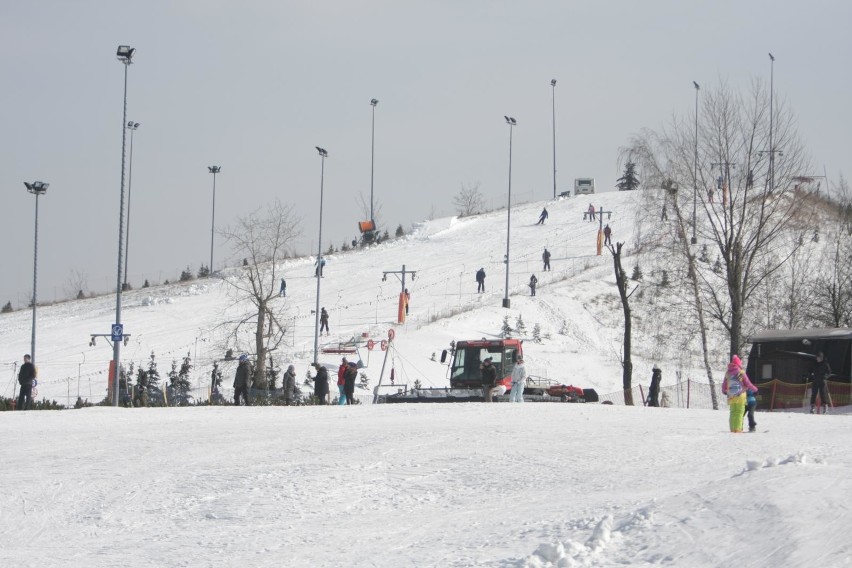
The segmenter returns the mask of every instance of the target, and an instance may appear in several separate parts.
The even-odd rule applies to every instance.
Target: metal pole
[[[374,201],[373,197],[374,177],[374,162],[375,118],[375,108],[378,103],[377,99],[371,99],[372,113],[371,145],[371,181],[370,190],[371,188],[370,197],[370,221],[374,223]]]
[[[38,211],[39,193],[36,193],[35,214],[34,258],[33,283],[32,312],[32,324],[31,347],[30,353],[33,364],[36,362],[36,321],[37,299],[37,264],[38,242]]]
[[[695,129],[694,152],[694,179],[693,184],[694,188],[693,203],[693,216],[692,221],[693,229],[693,233],[691,241],[692,244],[697,244],[696,230],[697,220],[697,192],[698,180],[697,176],[698,160],[698,95],[700,88],[698,83],[693,81],[695,92]]]
[[[318,148],[321,158],[321,184],[320,199],[319,222],[318,249],[316,273],[316,296],[315,319],[315,330],[313,362],[318,363],[318,347],[320,308],[321,274],[322,270],[322,223],[323,203],[324,181],[324,160],[327,154],[325,151]]]
[[[123,244],[124,232],[124,201],[126,141],[127,87],[128,67],[131,59],[127,58],[123,62],[125,66],[122,129],[122,145],[121,168],[120,196],[118,258],[116,288],[116,304],[115,325],[121,325]],[[114,375],[113,382],[114,406],[118,407],[119,399],[120,353],[122,341],[113,341],[113,351]]]
[[[555,117],[555,93],[556,79],[552,79],[551,83],[552,89],[552,123],[553,155],[553,198],[556,199],[556,174],[557,170],[556,165],[556,140]]]
[[[215,204],[216,182],[216,175],[220,169],[217,165],[209,169],[213,175],[213,183],[212,206],[211,229],[211,246],[209,272],[212,276],[213,270],[214,235],[215,233]]]
[[[129,123],[127,126],[131,130],[130,143],[130,153],[128,175],[128,188],[127,211],[127,224],[125,250],[125,261],[123,285],[127,287],[128,279],[129,251],[130,217],[131,209],[132,173],[133,141],[133,136],[136,128]]]
[[[508,199],[507,210],[507,239],[505,261],[505,289],[503,303],[503,308],[510,308],[509,291],[510,249],[511,208],[511,194],[512,150],[512,139],[514,119],[509,120],[507,117],[510,128],[509,161]]]
[[[774,145],[773,136],[774,118],[773,114],[774,82],[774,63],[775,59],[773,55],[769,53],[771,64],[770,93],[770,120],[769,143],[769,190],[771,193],[774,189]]]

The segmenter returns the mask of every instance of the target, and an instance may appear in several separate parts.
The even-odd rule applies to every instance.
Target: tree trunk
[[[625,405],[633,405],[632,386],[632,370],[631,347],[632,320],[628,294],[627,293],[627,277],[621,265],[621,252],[623,243],[617,241],[615,249],[610,244],[609,249],[613,256],[615,274],[617,287],[619,292],[622,304],[624,316],[624,354],[622,363],[623,367],[623,388]]]
[[[258,307],[258,312],[256,329],[255,333],[256,353],[256,363],[254,381],[254,387],[258,389],[267,389],[267,381],[265,368],[266,364],[266,356],[267,352],[265,338],[265,329],[266,303],[262,301]]]

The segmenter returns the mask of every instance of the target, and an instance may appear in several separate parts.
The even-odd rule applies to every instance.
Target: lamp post
[[[552,129],[553,151],[553,198],[556,199],[556,141],[555,118],[555,87],[557,82],[555,78],[551,80],[552,92]]]
[[[770,121],[769,138],[769,192],[774,191],[774,147],[773,136],[774,118],[773,114],[774,64],[775,58],[771,52],[768,54],[771,61],[770,88]]]
[[[318,343],[319,331],[320,309],[320,292],[322,264],[322,223],[323,201],[324,177],[324,161],[328,154],[326,150],[320,147],[316,147],[321,159],[321,175],[320,198],[319,220],[318,253],[317,257],[316,280],[317,281],[316,292],[315,327],[313,362],[318,363]]]
[[[124,192],[126,147],[127,101],[127,85],[128,69],[136,49],[128,46],[121,45],[117,47],[116,57],[124,66],[124,86],[122,132],[122,146],[121,169],[119,221],[118,252],[116,296],[116,307],[115,322],[113,326],[113,380],[114,406],[118,407],[119,401],[120,353],[122,342],[120,338],[123,334],[123,328],[121,324],[122,286],[122,273],[124,226]]]
[[[36,196],[35,209],[34,256],[32,310],[32,325],[31,346],[30,353],[32,362],[35,363],[36,359],[36,321],[37,299],[37,265],[38,243],[38,198],[47,191],[49,184],[41,181],[30,182],[23,182],[28,191]]]
[[[129,242],[131,211],[132,172],[133,144],[133,137],[134,133],[140,124],[137,122],[129,121],[126,125],[127,129],[130,130],[130,153],[128,173],[128,189],[127,212],[127,223],[125,249],[124,277],[123,284],[123,289],[128,290],[128,276],[129,254]]]
[[[509,254],[510,248],[511,209],[511,183],[512,161],[512,141],[513,129],[517,123],[514,117],[504,116],[506,122],[510,128],[509,151],[509,170],[508,193],[507,216],[507,240],[505,260],[505,289],[504,298],[502,304],[502,308],[510,308],[509,291],[509,280],[510,258]]]
[[[215,209],[216,178],[216,176],[221,170],[221,166],[209,166],[208,169],[211,174],[213,174],[213,184],[212,205],[211,228],[211,242],[210,263],[208,269],[208,274],[212,276],[213,270],[213,253],[214,249]]]
[[[697,176],[698,160],[698,96],[700,88],[699,84],[693,80],[693,84],[695,89],[695,129],[694,152],[694,180],[693,184],[694,188],[693,211],[693,216],[692,220],[693,228],[693,234],[691,240],[691,244],[697,244],[696,230],[697,220],[697,190],[698,180]]]
[[[370,190],[371,188],[370,197],[370,221],[373,223],[375,231],[374,212],[373,185],[374,185],[374,152],[375,130],[375,108],[379,101],[373,97],[370,102],[372,109],[372,118],[371,141],[371,183]]]

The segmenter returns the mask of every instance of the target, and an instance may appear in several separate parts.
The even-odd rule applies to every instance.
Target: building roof
[[[818,339],[822,340],[829,339],[852,339],[852,328],[813,328],[815,329],[791,330],[766,330],[753,335],[748,338],[749,343],[761,343],[771,341],[792,341],[806,339]]]

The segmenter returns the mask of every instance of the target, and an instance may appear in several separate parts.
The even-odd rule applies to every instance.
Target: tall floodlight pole
[[[555,117],[555,87],[557,82],[556,78],[551,80],[552,92],[552,129],[553,151],[553,198],[556,199],[556,174],[557,170],[556,165],[556,140]]]
[[[697,198],[698,180],[697,176],[698,162],[698,96],[700,88],[699,84],[697,82],[693,81],[695,92],[695,129],[694,152],[694,180],[693,184],[694,188],[693,211],[693,217],[692,221],[693,225],[693,234],[691,240],[691,244],[697,244],[696,230],[697,220]]]
[[[379,101],[373,97],[370,102],[372,109],[372,118],[371,141],[371,174],[370,197],[370,220],[373,224],[375,229],[374,212],[374,200],[373,196],[374,174],[374,159],[375,125],[375,108]]]
[[[129,241],[131,213],[132,172],[133,154],[133,141],[134,133],[140,124],[138,122],[128,121],[126,125],[127,129],[130,130],[130,152],[128,174],[127,218],[125,250],[124,273],[123,288],[128,290],[128,276],[129,254]]]
[[[768,54],[771,61],[770,90],[770,112],[769,147],[769,190],[771,193],[774,189],[774,147],[773,136],[774,118],[773,114],[774,64],[775,58],[771,52]]]
[[[510,128],[509,151],[508,199],[507,210],[507,240],[505,260],[505,290],[502,308],[510,308],[509,292],[510,248],[511,209],[511,200],[512,142],[513,128],[517,123],[514,117],[503,116]]]
[[[213,174],[213,183],[212,206],[211,229],[211,240],[210,263],[208,269],[209,276],[213,274],[213,256],[214,246],[215,224],[215,204],[216,182],[216,176],[221,170],[221,166],[209,166],[208,169],[211,174]]]
[[[32,323],[31,346],[30,353],[32,362],[36,363],[36,321],[37,299],[37,265],[38,243],[38,206],[39,196],[45,194],[50,184],[40,181],[30,182],[23,182],[28,191],[36,196],[35,207],[35,225],[34,240],[33,283],[32,308]]]
[[[316,298],[315,321],[315,330],[313,362],[318,363],[318,344],[320,317],[320,295],[322,268],[322,224],[323,202],[324,178],[324,161],[328,154],[326,150],[317,146],[316,148],[321,158],[321,174],[320,197],[319,222],[318,251],[316,273]]]
[[[118,407],[119,401],[120,353],[123,336],[123,328],[121,323],[122,285],[123,242],[124,234],[124,200],[126,151],[127,117],[127,85],[128,69],[136,49],[128,46],[119,45],[116,54],[118,60],[124,65],[124,85],[122,131],[122,145],[120,195],[119,225],[116,297],[116,307],[115,322],[112,329],[113,357],[113,382],[114,406]]]

